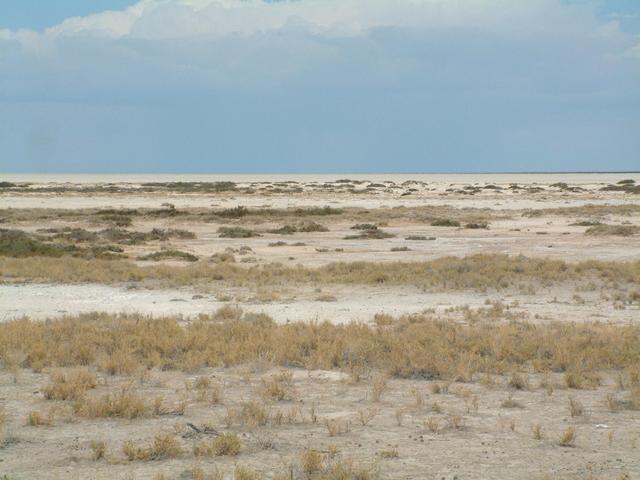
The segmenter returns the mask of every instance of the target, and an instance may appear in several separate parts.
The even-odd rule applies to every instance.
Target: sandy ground
[[[333,323],[370,322],[378,312],[395,316],[432,311],[441,316],[459,319],[467,307],[472,310],[487,307],[487,302],[497,302],[511,307],[510,311],[519,317],[533,321],[559,321],[633,323],[640,315],[640,306],[629,305],[623,309],[613,307],[611,301],[603,299],[599,291],[585,292],[566,287],[541,289],[534,294],[458,292],[428,293],[405,287],[327,286],[321,292],[335,298],[331,301],[319,301],[320,293],[309,289],[289,290],[282,294],[282,299],[266,302],[257,300],[254,293],[245,289],[226,289],[217,295],[185,289],[158,290],[100,285],[73,285],[26,284],[22,285],[0,285],[0,322],[23,317],[42,319],[93,312],[124,313],[140,313],[157,317],[161,316],[180,315],[187,320],[195,318],[199,314],[209,314],[226,305],[238,306],[245,311],[267,314],[279,323],[299,321],[328,321]]]
[[[366,382],[354,383],[334,372],[293,371],[291,400],[264,403],[272,420],[279,411],[286,419],[281,423],[271,420],[266,426],[251,428],[227,423],[229,409],[257,398],[260,382],[279,372],[230,369],[199,372],[224,388],[223,401],[218,405],[200,399],[197,391],[185,389],[185,384],[195,378],[170,372],[154,372],[136,389],[150,398],[161,396],[168,411],[180,401],[187,401],[184,415],[167,414],[136,420],[100,419],[75,420],[66,413],[64,405],[42,400],[37,385],[46,384],[46,376],[20,371],[17,381],[9,374],[0,375],[3,403],[12,413],[9,430],[16,437],[1,452],[0,471],[16,474],[14,478],[43,479],[151,479],[160,472],[172,478],[189,478],[194,465],[208,472],[218,468],[228,480],[235,465],[250,466],[264,473],[266,478],[292,464],[299,470],[301,445],[325,452],[336,449],[338,458],[350,458],[377,471],[380,479],[452,479],[637,478],[640,473],[640,436],[635,419],[638,412],[609,412],[605,406],[608,393],[624,398],[609,378],[596,390],[567,391],[559,377],[552,377],[553,392],[536,387],[542,378],[530,376],[531,390],[514,392],[505,385],[505,379],[493,377],[494,384],[451,384],[447,394],[432,394],[430,381],[390,380],[379,402],[372,401],[372,386]],[[239,431],[243,447],[239,456],[195,459],[191,452],[193,443],[213,436],[193,434],[187,423],[200,427],[212,423],[218,431]],[[120,449],[128,439],[141,446],[152,442],[155,434],[175,433],[184,452],[177,459],[143,462],[128,462]],[[55,410],[52,426],[25,427],[23,421],[31,410],[45,413]],[[577,437],[573,447],[560,447],[557,441],[570,424],[576,427]],[[93,461],[90,441],[107,441],[106,460]],[[570,396],[584,406],[584,414],[571,418],[568,406]],[[334,421],[350,431],[330,436],[324,420]],[[108,385],[98,387],[98,393],[114,389],[128,380],[108,377]],[[510,397],[519,404],[515,409],[501,406]],[[397,450],[398,458],[384,458],[383,451]],[[542,437],[536,440],[531,429],[539,424]],[[457,428],[450,425],[456,415],[461,423]],[[435,433],[429,426],[429,420],[438,422]],[[311,406],[315,405],[316,423],[311,418]],[[416,400],[416,392],[424,399],[421,405]]]
[[[129,194],[125,196],[67,194],[63,195],[39,194],[4,194],[0,196],[0,208],[160,208],[162,203],[169,202],[180,208],[202,208],[213,207],[228,208],[238,206],[270,208],[286,208],[320,206],[326,205],[359,208],[395,207],[399,206],[416,207],[431,205],[448,205],[460,208],[471,206],[478,208],[496,208],[509,210],[547,208],[556,208],[594,204],[598,205],[607,204],[616,205],[634,203],[622,195],[602,195],[594,193],[578,198],[568,195],[541,195],[535,198],[520,198],[510,195],[497,196],[486,194],[469,199],[436,192],[430,194],[416,195],[412,198],[402,197],[398,194],[364,195],[360,198],[344,194],[342,199],[336,194],[322,194],[309,197],[301,195],[293,198],[289,195],[216,196],[191,194],[187,195],[151,195]]]
[[[235,465],[249,465],[269,477],[289,464],[299,469],[299,453],[305,447],[327,452],[336,447],[337,459],[351,458],[376,470],[380,479],[599,479],[640,478],[640,434],[637,411],[610,412],[606,405],[607,394],[623,399],[629,392],[617,390],[615,372],[603,372],[603,384],[594,390],[566,390],[560,374],[552,377],[553,392],[539,386],[542,377],[530,375],[530,389],[514,392],[503,377],[451,385],[447,394],[433,394],[430,381],[390,379],[381,401],[372,401],[370,379],[354,383],[347,373],[293,370],[292,398],[281,402],[267,401],[259,396],[260,383],[279,373],[259,364],[229,369],[214,369],[193,373],[150,371],[137,378],[101,377],[96,396],[127,384],[150,401],[160,395],[169,411],[183,400],[186,406],[183,416],[169,413],[132,420],[79,418],[71,414],[69,402],[45,401],[42,391],[51,372],[0,371],[0,406],[7,415],[4,444],[0,449],[0,474],[10,479],[151,479],[164,472],[171,479],[190,479],[193,467],[222,470],[228,480]],[[0,208],[157,208],[167,201],[179,208],[200,207],[268,206],[273,208],[315,206],[360,207],[448,205],[459,208],[487,208],[502,215],[485,230],[433,227],[424,223],[393,221],[382,228],[396,237],[382,240],[345,240],[352,224],[325,218],[328,232],[235,239],[219,238],[218,224],[186,223],[179,220],[136,220],[130,229],[179,228],[195,232],[196,238],[124,247],[130,258],[171,247],[198,255],[204,261],[214,254],[249,246],[248,254],[235,254],[238,265],[277,262],[290,265],[318,266],[337,261],[416,261],[478,253],[503,253],[571,260],[640,260],[640,237],[586,236],[584,227],[569,225],[585,216],[526,217],[520,210],[587,205],[640,205],[640,196],[599,190],[602,186],[627,178],[640,178],[637,174],[606,175],[393,177],[396,183],[417,179],[423,182],[406,196],[408,186],[356,193],[320,192],[314,184],[358,176],[320,176],[306,179],[281,177],[211,177],[133,178],[129,181],[237,181],[248,187],[253,182],[304,181],[302,194],[158,194],[0,193]],[[466,310],[476,311],[496,302],[506,307],[511,318],[533,322],[558,321],[595,321],[635,324],[640,317],[640,305],[615,306],[612,293],[599,285],[585,290],[583,285],[540,286],[530,290],[424,292],[412,287],[335,285],[310,286],[276,285],[268,292],[225,285],[207,289],[145,289],[134,283],[119,285],[12,284],[0,282],[0,322],[27,316],[38,320],[92,311],[142,313],[154,316],[181,315],[185,322],[226,305],[237,305],[246,311],[267,313],[279,322],[304,321],[367,322],[380,312],[397,315],[427,310],[452,321],[464,321]],[[193,443],[207,435],[190,433],[189,423],[239,432],[244,447],[239,457],[196,458],[191,452]],[[149,443],[158,432],[175,432],[184,451],[178,458],[145,462],[126,462],[122,453],[123,442]],[[226,422],[229,411],[256,397],[265,403],[271,419],[267,425],[255,428]],[[483,191],[473,196],[453,191],[475,183],[507,186],[511,183],[545,188],[543,193]],[[224,391],[222,402],[212,405],[187,384],[204,375]],[[85,222],[68,223],[61,220],[48,225],[30,221],[1,227],[32,231],[47,227],[104,228]],[[640,225],[640,216],[608,215],[599,220],[614,225]],[[26,426],[26,417],[34,410],[53,417],[52,426]],[[103,439],[109,448],[106,460],[91,460],[90,442]],[[579,433],[574,447],[558,446],[559,435],[572,424]],[[350,426],[348,432],[331,436],[323,422],[328,419]],[[568,407],[569,395],[585,405],[585,414],[571,418]],[[7,181],[41,182],[50,186],[64,178],[6,177]],[[76,185],[96,184],[100,179],[79,177],[66,179]],[[582,188],[569,193],[551,186],[558,181]],[[510,394],[522,408],[501,407]],[[410,234],[436,238],[428,241],[405,241]],[[281,424],[274,421],[279,410],[291,419]],[[534,439],[532,425],[542,426],[542,439]],[[251,226],[262,232],[280,225],[263,224]],[[434,433],[426,424],[434,418],[441,427]],[[398,458],[385,458],[382,452],[397,449]],[[318,419],[315,424],[310,417],[311,405],[316,405]],[[450,427],[453,416],[462,417],[460,428]],[[385,176],[372,176],[367,182],[385,182]],[[424,396],[424,404],[417,404],[415,391]],[[621,289],[638,290],[638,285],[622,285]],[[124,182],[121,176],[104,181]],[[391,252],[393,248],[406,247],[410,250]],[[288,245],[269,246],[278,240]],[[364,426],[361,418],[371,416]]]
[[[217,226],[207,225],[165,224],[194,231],[199,238],[192,241],[172,241],[171,245],[204,256],[223,252],[228,248],[250,247],[256,260],[263,263],[276,262],[317,266],[339,261],[422,261],[448,256],[463,256],[480,253],[497,253],[561,259],[567,261],[578,261],[586,259],[615,260],[632,260],[640,258],[640,241],[631,241],[623,237],[609,237],[584,236],[585,227],[569,226],[573,219],[552,219],[520,217],[510,220],[493,222],[488,230],[475,230],[429,226],[424,224],[404,224],[392,222],[383,229],[396,237],[382,240],[345,240],[346,236],[353,235],[352,223],[333,225],[326,222],[331,231],[316,233],[300,233],[290,236],[266,234],[261,237],[242,239],[223,239],[217,233]],[[435,240],[418,241],[404,240],[411,235],[424,236]],[[282,240],[289,245],[274,247],[269,244]],[[390,249],[408,247],[408,251],[394,252]],[[258,229],[278,228],[274,225],[261,225]],[[293,246],[294,243],[304,243],[304,246]],[[151,224],[146,224],[145,229],[151,229]]]

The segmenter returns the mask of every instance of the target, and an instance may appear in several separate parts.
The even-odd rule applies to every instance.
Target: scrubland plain
[[[331,181],[95,183],[91,184],[0,182],[0,476],[2,480],[65,478],[290,480],[445,479],[629,479],[640,477],[640,202],[635,178],[621,175],[600,184],[598,176],[577,182],[550,176],[547,183],[517,182],[440,183],[335,179]]]

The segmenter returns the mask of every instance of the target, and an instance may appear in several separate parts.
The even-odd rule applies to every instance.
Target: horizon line
[[[573,171],[567,171],[461,171],[402,172],[385,171],[381,172],[370,171],[366,172],[362,171],[358,172],[266,172],[208,172],[204,171],[196,172],[168,172],[164,171],[120,172],[89,172],[85,171],[81,172],[0,172],[0,176],[3,175],[335,175],[339,174],[342,175],[460,175],[479,174],[483,175],[490,174],[500,175],[515,174],[631,174],[640,174],[640,170],[603,170],[583,171],[579,170]]]

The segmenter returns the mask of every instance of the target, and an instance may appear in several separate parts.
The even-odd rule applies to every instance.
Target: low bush
[[[169,259],[182,260],[190,262],[197,262],[199,258],[195,255],[191,254],[187,252],[176,250],[163,250],[148,254],[138,257],[138,260],[145,261],[160,261]]]
[[[632,225],[614,225],[601,224],[590,227],[586,230],[584,234],[595,236],[604,236],[608,235],[613,236],[622,236],[627,237],[635,235],[640,234],[640,226]]]
[[[239,227],[221,227],[217,230],[221,238],[244,238],[259,237],[260,235],[256,232],[250,229]]]
[[[354,235],[349,235],[344,237],[345,240],[353,240],[360,239],[367,240],[372,239],[374,240],[392,238],[396,236],[392,234],[377,228],[373,229],[363,229],[360,234]]]
[[[450,219],[444,218],[439,218],[441,219],[436,219],[431,222],[431,226],[442,227],[460,227],[461,223],[457,220]]]

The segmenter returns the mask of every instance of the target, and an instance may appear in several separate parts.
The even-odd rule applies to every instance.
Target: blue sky
[[[640,170],[640,2],[633,0],[588,1],[584,0],[470,0],[461,3],[442,0],[303,0],[276,2],[227,0],[81,0],[5,0],[0,3],[0,172],[340,172],[542,171]]]
[[[83,16],[108,10],[122,9],[134,4],[136,0],[32,0],[1,0],[0,5],[0,27],[15,29],[31,29],[38,30],[55,25],[72,16]]]

